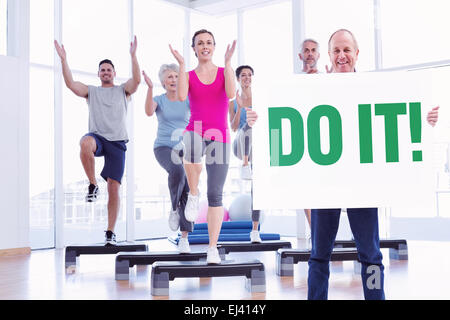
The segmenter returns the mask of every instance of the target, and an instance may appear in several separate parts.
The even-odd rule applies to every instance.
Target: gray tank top
[[[123,141],[128,142],[128,138],[126,126],[127,104],[127,99],[125,91],[125,84],[121,84],[123,85],[106,88],[93,86],[88,86],[88,97],[87,101],[89,108],[89,133],[94,133],[99,135],[110,141]]]

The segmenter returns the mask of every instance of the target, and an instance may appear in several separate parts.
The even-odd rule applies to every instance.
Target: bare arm
[[[230,101],[229,105],[230,121],[231,127],[234,132],[238,130],[240,122],[241,112],[243,112],[242,109],[242,102],[240,98],[240,96],[238,92],[236,92],[236,102],[238,107],[235,113],[234,108],[234,101]]]
[[[234,76],[234,72],[231,66],[231,59],[235,50],[236,44],[236,40],[234,40],[232,46],[228,45],[225,55],[225,66],[224,70],[225,84],[225,88],[227,96],[229,99],[233,99],[236,91],[235,81]]]
[[[189,75],[185,70],[185,66],[184,59],[180,53],[176,50],[173,49],[169,43],[169,47],[171,52],[177,61],[179,65],[179,70],[177,84],[177,94],[178,100],[183,101],[187,100],[189,89]]]
[[[148,89],[145,104],[145,111],[146,115],[150,117],[151,116],[153,115],[157,107],[157,103],[153,100],[153,84],[151,80],[146,74],[144,71],[142,73],[144,77],[144,79],[148,86]]]
[[[70,90],[80,97],[87,98],[88,96],[88,86],[80,82],[73,80],[72,74],[67,62],[66,56],[66,52],[63,45],[60,46],[56,40],[54,42],[55,48],[61,60],[63,77],[66,85]]]
[[[234,121],[234,114],[235,116],[234,107],[234,103],[235,102],[232,101],[228,102],[228,115],[230,119],[231,130],[236,131],[236,130],[233,125]]]
[[[130,47],[130,53],[132,61],[132,78],[128,80],[125,84],[125,91],[127,95],[131,95],[136,92],[141,81],[140,70],[136,55],[137,43],[136,35],[133,42],[131,42]]]

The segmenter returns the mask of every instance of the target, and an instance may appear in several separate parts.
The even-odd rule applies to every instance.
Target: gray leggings
[[[230,144],[216,141],[204,140],[199,134],[192,131],[186,131],[183,136],[183,142],[185,147],[184,158],[187,161],[191,163],[201,163],[202,157],[206,154],[207,190],[208,206],[213,207],[219,207],[223,206],[222,201],[223,189],[228,171],[230,154]]]
[[[172,211],[179,207],[180,225],[180,231],[192,232],[193,228],[193,223],[186,220],[185,215],[185,210],[189,189],[182,162],[183,150],[173,150],[172,148],[163,146],[154,149],[155,156],[160,165],[168,172],[168,186],[169,188],[172,206]]]
[[[236,137],[233,143],[233,152],[235,156],[241,160],[243,159],[243,156],[248,156],[251,162],[252,151],[251,153],[252,141],[252,130],[250,126],[246,123],[243,127],[238,130]],[[260,210],[252,210],[252,222],[259,222],[260,216]],[[253,185],[251,194],[253,199]]]
[[[249,156],[249,160],[251,160],[251,156],[252,136],[252,131],[250,126],[246,123],[243,127],[238,130],[236,137],[233,143],[233,152],[235,156],[242,160],[244,156]]]

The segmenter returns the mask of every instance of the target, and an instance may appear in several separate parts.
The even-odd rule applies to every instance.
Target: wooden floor
[[[266,292],[252,294],[245,289],[245,277],[197,278],[176,279],[170,282],[170,296],[154,297],[150,294],[150,282],[151,266],[138,266],[131,269],[130,281],[116,281],[114,277],[115,255],[81,255],[77,273],[66,275],[64,265],[64,250],[58,249],[33,251],[30,255],[0,257],[0,300],[25,300],[29,299],[64,300],[68,299],[99,300],[147,300],[151,299],[198,300],[241,300],[304,300],[307,296],[307,263],[300,263],[295,266],[294,277],[280,277],[276,275],[276,265],[275,252],[244,253],[229,253],[226,260],[251,259],[259,259],[264,263],[266,271]],[[387,299],[450,299],[450,242],[426,242],[408,241],[409,261],[390,260],[388,249],[382,249],[385,268],[385,291]],[[353,262],[332,262],[331,269],[329,299],[359,300],[363,298],[360,276],[353,274]],[[164,251],[176,249],[173,244],[165,240],[146,241],[151,251]],[[293,238],[282,238],[291,242],[294,249],[304,247],[304,243]],[[193,250],[200,250],[204,245],[191,246]]]

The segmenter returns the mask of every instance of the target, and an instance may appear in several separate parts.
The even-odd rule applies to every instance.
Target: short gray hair
[[[159,77],[161,84],[163,87],[164,89],[164,77],[166,72],[169,71],[173,71],[177,73],[179,73],[179,66],[176,64],[163,64],[160,68],[159,73]]]
[[[319,50],[320,48],[319,43],[315,40],[311,38],[307,38],[309,39],[305,39],[302,43],[301,47],[301,51],[303,51],[304,46],[306,42],[311,42],[317,45],[317,49]]]

